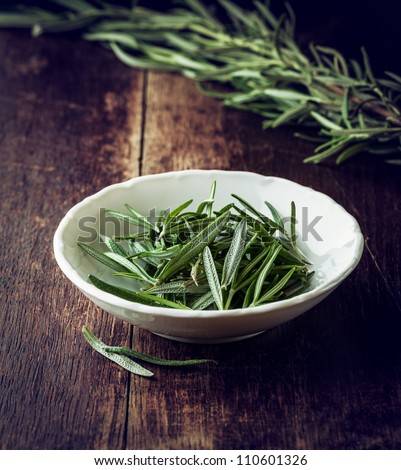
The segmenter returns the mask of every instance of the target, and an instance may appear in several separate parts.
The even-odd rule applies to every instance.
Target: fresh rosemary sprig
[[[141,303],[154,307],[164,307],[187,310],[212,308],[219,310],[252,307],[287,298],[302,292],[309,287],[313,273],[309,272],[308,264],[303,258],[296,244],[295,225],[296,221],[295,204],[291,205],[290,229],[286,230],[278,212],[270,203],[265,203],[270,209],[273,219],[257,210],[241,197],[233,195],[242,207],[233,203],[213,213],[213,203],[216,187],[214,183],[207,199],[200,204],[195,211],[186,210],[193,201],[185,202],[172,211],[163,210],[154,221],[150,221],[136,211],[136,218],[129,218],[131,234],[121,236],[117,242],[104,235],[98,236],[107,249],[103,252],[79,241],[78,246],[95,260],[114,270],[114,275],[132,279],[132,289],[123,288],[106,282],[92,275],[88,279],[99,289],[127,300]],[[110,209],[108,213],[126,221],[124,214]]]
[[[116,363],[133,374],[145,377],[152,377],[154,374],[133,360],[134,359],[161,366],[174,367],[187,367],[196,365],[200,365],[208,363],[216,363],[216,361],[207,359],[172,360],[160,358],[148,355],[126,347],[112,347],[105,344],[99,339],[84,325],[82,332],[85,338],[94,350]]]
[[[311,45],[308,54],[300,49],[294,37],[295,15],[288,4],[286,13],[277,18],[265,2],[253,1],[253,10],[243,9],[229,0],[219,0],[225,20],[221,21],[206,8],[200,0],[183,0],[180,7],[161,12],[137,6],[117,6],[101,0],[48,0],[56,8],[50,9],[18,5],[18,10],[0,12],[0,27],[31,27],[34,35],[80,30],[86,40],[100,42],[112,50],[119,59],[129,66],[151,70],[176,71],[197,81],[202,92],[221,99],[225,105],[254,112],[262,116],[264,129],[287,124],[294,124],[317,130],[319,135],[312,136],[297,132],[297,136],[318,140],[320,144],[306,161],[317,163],[336,154],[338,164],[357,154],[367,152],[382,155],[401,152],[401,112],[398,104],[401,97],[401,77],[388,71],[385,78],[377,79],[372,72],[366,52],[362,49],[362,64],[352,60],[347,62],[341,53],[331,48]],[[220,92],[210,87],[214,82],[228,85],[228,91]],[[401,163],[400,159],[391,159],[391,163]]]

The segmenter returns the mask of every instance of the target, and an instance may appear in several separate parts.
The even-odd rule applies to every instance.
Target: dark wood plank
[[[147,81],[147,86],[144,137],[145,144],[143,149],[142,174],[159,173],[165,171],[181,170],[193,168],[229,168],[230,162],[230,150],[227,146],[227,141],[222,127],[224,120],[224,111],[217,101],[204,97],[197,89],[195,85],[179,75],[163,73],[149,73]]]
[[[325,448],[356,449],[399,448],[401,444],[401,356],[399,347],[400,315],[400,217],[400,167],[388,167],[365,154],[340,168],[331,163],[317,166],[300,163],[314,150],[311,145],[292,139],[290,130],[281,129],[264,133],[260,131],[260,118],[226,109],[223,113],[213,100],[194,95],[195,85],[181,78],[153,77],[149,79],[148,95],[155,104],[147,108],[143,169],[153,171],[200,167],[255,171],[263,174],[283,176],[329,194],[351,212],[359,221],[366,238],[366,249],[361,264],[348,280],[326,301],[302,317],[256,338],[238,344],[210,346],[199,346],[176,344],[144,332],[137,332],[136,342],[152,354],[193,355],[211,357],[219,360],[219,366],[206,371],[170,374],[160,371],[159,380],[145,383],[136,380],[131,402],[145,412],[146,419],[132,415],[134,425],[129,441],[131,448],[178,448],[251,449],[274,448],[319,449]],[[391,20],[382,10],[379,16],[363,9],[363,18],[348,11],[347,19],[339,12],[328,19],[323,11],[311,12],[298,7],[298,11],[303,18],[303,41],[320,38],[322,43],[338,47],[352,57],[358,57],[360,45],[367,44],[374,67],[397,70],[399,65],[390,53],[395,31],[383,26]],[[207,123],[198,125],[201,114],[208,116]],[[198,154],[208,157],[201,160],[192,157]],[[196,141],[200,131],[202,135],[201,144]],[[152,121],[151,112],[158,113]],[[164,152],[166,139],[169,148]],[[182,123],[180,132],[176,123]]]
[[[93,352],[81,335],[81,326],[86,325],[105,339],[121,344],[129,344],[130,328],[96,308],[63,277],[52,256],[52,238],[58,223],[69,208],[84,197],[107,185],[137,174],[139,167],[141,110],[143,78],[141,73],[133,73],[120,64],[108,53],[93,45],[71,38],[49,40],[45,38],[34,40],[27,34],[1,31],[0,48],[2,58],[0,77],[0,123],[1,135],[0,162],[2,178],[1,217],[1,287],[0,346],[1,350],[0,381],[0,446],[7,449],[124,448],[128,374],[104,361],[102,357]]]
[[[313,151],[312,145],[292,139],[290,129],[261,132],[259,117],[230,110],[221,110],[214,100],[194,95],[194,84],[180,77],[151,74],[147,91],[148,101],[145,132],[143,170],[155,171],[189,168],[229,168],[283,176],[327,193],[341,203],[358,218],[368,240],[368,248],[359,267],[330,298],[299,319],[239,344],[204,346],[173,343],[143,331],[136,331],[134,343],[147,353],[174,357],[203,356],[217,359],[220,366],[194,371],[160,371],[157,380],[147,382],[134,377],[131,389],[128,448],[221,449],[242,449],[283,448],[306,449],[336,448],[341,449],[396,448],[401,445],[400,417],[401,355],[399,349],[400,310],[399,267],[397,263],[399,220],[385,215],[393,213],[391,202],[400,199],[399,169],[389,167],[366,156],[341,167],[329,164],[319,166],[302,164],[302,160]],[[199,128],[200,115],[208,115],[207,123]],[[198,143],[199,131],[203,137]],[[204,160],[195,155],[207,156]]]

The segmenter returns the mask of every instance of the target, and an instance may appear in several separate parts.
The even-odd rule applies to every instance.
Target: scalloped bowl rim
[[[344,209],[341,205],[325,194],[287,179],[274,176],[267,176],[252,172],[217,170],[182,170],[135,177],[127,181],[110,185],[92,195],[87,197],[70,209],[62,219],[54,235],[53,243],[55,258],[60,268],[67,278],[83,292],[89,296],[94,297],[120,308],[135,311],[142,314],[150,314],[154,316],[164,316],[182,318],[183,314],[188,318],[204,319],[217,317],[247,316],[251,315],[263,316],[272,311],[277,311],[315,299],[319,297],[338,286],[355,268],[361,259],[364,245],[364,239],[358,223],[355,218]],[[176,309],[164,307],[152,307],[120,298],[112,294],[103,291],[82,278],[71,265],[64,255],[64,246],[63,235],[66,228],[81,208],[115,190],[123,188],[129,188],[140,180],[143,181],[184,174],[200,174],[211,173],[218,174],[225,173],[247,175],[287,182],[325,198],[340,209],[353,223],[354,232],[357,240],[354,255],[349,261],[347,269],[338,273],[331,281],[317,286],[310,291],[298,295],[292,298],[273,302],[255,307],[242,308],[225,310],[194,310]]]

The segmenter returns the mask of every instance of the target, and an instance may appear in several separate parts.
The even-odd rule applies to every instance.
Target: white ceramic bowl
[[[204,343],[233,341],[254,335],[293,319],[316,305],[332,292],[353,270],[360,260],[363,249],[363,238],[357,221],[328,196],[285,179],[245,172],[190,170],[138,177],[123,183],[112,185],[85,199],[70,210],[62,220],[54,236],[54,250],[56,261],[69,280],[97,305],[119,318],[163,336],[182,341]],[[193,208],[208,197],[212,181],[217,181],[215,209],[233,201],[231,193],[239,194],[261,211],[270,215],[264,203],[265,199],[273,204],[281,214],[289,215],[291,200],[295,201],[297,208],[297,232],[300,238],[299,244],[303,252],[312,263],[316,274],[309,291],[293,298],[251,308],[222,311],[191,311],[166,308],[155,308],[125,300],[100,290],[87,281],[88,275],[93,274],[108,282],[127,287],[128,279],[114,276],[111,271],[83,252],[76,244],[78,236],[87,237],[93,227],[99,228],[100,208],[114,209],[125,211],[124,203],[128,203],[147,216],[153,210],[172,208],[189,199],[194,198]],[[115,227],[105,222],[106,233]]]

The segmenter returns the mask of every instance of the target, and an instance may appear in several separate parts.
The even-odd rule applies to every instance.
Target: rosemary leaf
[[[221,310],[223,309],[223,303],[222,292],[218,276],[212,254],[209,247],[206,246],[203,251],[203,262],[208,283],[215,302],[218,309]]]
[[[151,221],[150,223],[149,217],[146,217],[142,214],[133,208],[133,207],[126,203],[125,206],[127,208],[131,215],[136,225],[143,225],[148,228],[157,232],[157,228]]]
[[[125,347],[106,347],[105,351],[133,359],[137,359],[146,362],[162,366],[173,367],[184,367],[204,364],[211,363],[217,364],[217,362],[213,360],[209,359],[200,359],[178,360],[173,360],[160,358],[145,354],[129,348]]]
[[[284,288],[288,281],[289,281],[295,270],[295,267],[294,267],[280,280],[268,291],[261,297],[259,299],[256,303],[255,305],[261,304],[269,300],[276,294]]]
[[[193,202],[193,199],[191,199],[180,205],[169,213],[166,217],[164,223],[165,226],[167,226],[170,222],[172,220],[175,218],[185,209]]]
[[[112,269],[117,271],[128,272],[127,268],[111,258],[105,254],[82,242],[77,242],[78,246],[84,251],[98,261]]]
[[[139,216],[135,216],[132,214],[126,214],[119,211],[113,210],[109,210],[110,209],[106,210],[107,214],[131,225],[138,226],[142,228],[150,229],[148,227],[152,227],[149,223],[144,216],[140,215]]]
[[[127,289],[112,285],[101,280],[95,276],[89,274],[89,281],[96,287],[106,292],[124,299],[127,300],[140,303],[151,306],[161,306],[157,303],[156,303],[151,299],[144,297],[142,293],[132,291]]]
[[[237,226],[234,233],[229,249],[224,261],[222,276],[222,289],[227,289],[227,287],[231,282],[238,268],[243,255],[246,238],[247,228],[246,220],[244,218]]]
[[[173,293],[178,294],[188,293],[193,294],[203,294],[209,291],[209,286],[205,284],[205,285],[188,284],[188,281],[174,281],[170,282],[167,282],[150,288],[146,290],[147,293],[156,294],[169,294]]]
[[[363,143],[358,143],[351,146],[342,151],[335,161],[338,163],[342,163],[353,156],[360,153],[364,150],[365,150],[367,146],[366,142],[361,142]]]
[[[111,252],[108,252],[104,254],[117,263],[128,272],[135,274],[139,278],[150,283],[154,283],[155,279],[148,275],[146,271],[138,264],[137,265],[134,261],[130,261],[120,254]]]
[[[296,246],[296,225],[297,221],[296,216],[296,207],[294,201],[292,201],[291,204],[291,209],[290,226],[290,230],[289,239],[292,246],[294,249]]]
[[[191,309],[194,310],[203,310],[210,306],[214,301],[214,299],[213,295],[209,290],[209,292],[200,297],[194,301],[191,305]]]
[[[100,340],[85,326],[82,328],[82,332],[85,338],[95,351],[96,351],[112,361],[116,363],[125,369],[134,374],[146,377],[152,377],[154,374],[150,371],[144,368],[138,364],[128,357],[112,352],[107,350],[108,346]]]
[[[212,184],[212,185],[209,198],[204,201],[199,205],[197,209],[197,213],[202,214],[200,213],[204,212],[210,217],[212,213],[212,210],[214,199],[216,188],[216,184],[215,180]]]
[[[102,234],[99,234],[99,238],[105,243],[110,252],[116,253],[117,254],[123,257],[127,257],[127,254],[123,248],[114,241],[114,240],[107,236]]]
[[[266,258],[270,250],[270,247],[264,247],[255,258],[250,262],[246,266],[243,271],[239,274],[234,287],[234,290],[239,290],[250,284],[253,280],[251,275],[260,263]],[[253,276],[256,274],[254,272]]]
[[[242,308],[247,308],[250,306],[252,297],[254,294],[255,284],[256,286],[257,279],[254,279],[249,286],[246,291],[246,293],[243,301]]]
[[[282,233],[285,233],[284,227],[283,223],[282,218],[276,209],[272,204],[267,201],[265,201],[265,204],[269,209],[273,217],[274,222],[276,223]]]
[[[266,278],[269,273],[272,269],[274,265],[275,260],[277,257],[281,249],[281,246],[272,246],[270,252],[270,256],[266,257],[266,261],[263,266],[263,268],[260,272],[258,276],[254,287],[254,291],[252,305],[256,305],[259,298]]]
[[[189,242],[185,245],[175,257],[170,260],[161,273],[158,279],[159,283],[179,270],[183,265],[203,251],[206,246],[213,241],[230,217],[230,213],[223,213],[221,216],[217,217],[215,221],[210,223],[207,227],[200,232]]]
[[[247,209],[267,225],[275,229],[276,230],[281,230],[281,229],[280,225],[279,225],[269,218],[258,211],[244,199],[238,195],[232,194],[232,196],[243,204],[246,209]]]

